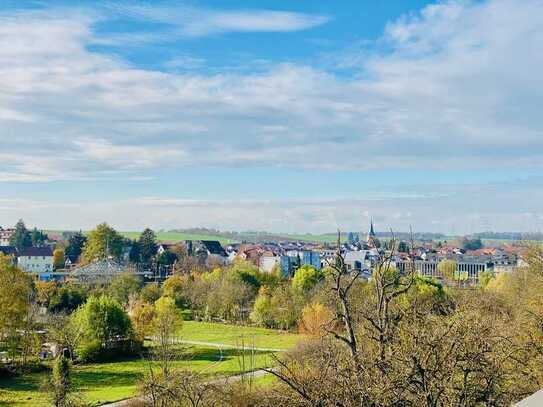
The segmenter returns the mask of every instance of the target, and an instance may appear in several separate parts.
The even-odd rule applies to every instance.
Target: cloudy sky
[[[104,220],[121,229],[211,227],[227,230],[265,230],[279,232],[318,232],[365,229],[372,216],[380,229],[431,231],[466,233],[484,230],[543,231],[543,0],[435,1],[324,1],[237,0],[118,2],[1,0],[0,5],[0,225],[11,225],[21,216],[31,225],[46,228],[88,228]]]

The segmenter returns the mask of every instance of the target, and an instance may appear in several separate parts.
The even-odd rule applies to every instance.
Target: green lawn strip
[[[176,232],[156,232],[157,240],[161,241],[178,242],[186,240],[216,240],[224,245],[228,244],[232,242],[232,240],[221,236],[200,234],[196,234]],[[120,232],[120,234],[127,238],[132,239],[138,239],[141,233],[142,232]]]
[[[179,335],[182,340],[221,343],[235,346],[239,346],[243,338],[246,347],[251,347],[254,340],[255,347],[259,348],[280,349],[290,349],[306,337],[303,335],[290,333],[282,331],[256,327],[251,327],[214,323],[191,321],[185,321]]]
[[[106,363],[82,365],[75,366],[72,375],[74,386],[85,399],[95,405],[126,399],[137,394],[138,382],[149,369],[149,362],[141,358]],[[202,380],[210,380],[216,377],[230,376],[239,374],[241,370],[242,360],[240,356],[243,352],[235,349],[226,349],[221,351],[216,348],[194,347],[189,346],[184,348],[183,357],[173,363],[174,368],[185,369],[191,369],[202,374]],[[0,405],[29,406],[44,406],[49,405],[46,394],[40,393],[40,387],[48,375],[45,373],[36,373],[19,376],[15,378],[0,380]],[[245,352],[245,369],[256,369],[272,365],[271,353],[261,352],[256,352],[254,358],[254,365],[251,361],[250,352]]]

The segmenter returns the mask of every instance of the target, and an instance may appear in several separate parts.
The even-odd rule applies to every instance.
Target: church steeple
[[[373,219],[371,217],[370,226],[370,230],[368,236],[369,237],[375,237],[374,227],[373,223]]]
[[[371,218],[370,225],[370,229],[367,238],[367,244],[369,248],[374,248],[378,247],[378,244],[376,236],[374,229],[373,220],[373,218]]]

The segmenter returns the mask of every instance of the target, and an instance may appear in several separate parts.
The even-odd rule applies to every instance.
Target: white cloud
[[[119,172],[129,177],[136,170],[190,166],[285,166],[297,168],[357,169],[378,168],[494,168],[498,166],[541,168],[543,161],[543,127],[540,117],[543,89],[541,44],[543,40],[543,2],[537,1],[494,0],[482,3],[450,2],[429,6],[418,15],[405,17],[388,25],[383,40],[388,52],[370,52],[360,63],[359,74],[350,80],[313,67],[279,63],[260,73],[229,73],[225,74],[169,73],[134,68],[114,56],[90,51],[87,47],[100,39],[92,28],[97,16],[61,14],[52,16],[33,13],[0,17],[0,181],[43,180],[97,178]],[[283,12],[198,10],[203,18],[179,21],[183,29],[196,35],[230,31],[284,31],[307,28],[324,22],[324,18]],[[171,21],[176,15],[159,15],[166,10],[120,7],[118,12]]]
[[[0,198],[0,225],[13,225],[21,216],[29,224],[44,228],[89,229],[106,220],[120,230],[140,230],[148,226],[158,229],[201,227],[217,228],[221,230],[266,230],[272,232],[308,232],[317,233],[332,232],[337,228],[344,230],[366,230],[370,217],[374,219],[378,230],[408,231],[411,225],[415,231],[443,232],[451,234],[476,232],[489,229],[506,231],[539,232],[543,229],[543,215],[539,203],[543,198],[542,180],[536,178],[523,182],[479,185],[443,186],[428,194],[424,186],[397,188],[387,193],[376,191],[368,197],[343,199],[316,198],[312,199],[191,199],[172,197],[144,197],[131,199],[91,200],[81,200],[75,196],[67,202]]]

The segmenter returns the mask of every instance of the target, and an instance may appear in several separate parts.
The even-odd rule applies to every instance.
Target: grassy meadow
[[[74,386],[83,398],[95,406],[132,397],[138,393],[138,383],[149,369],[151,363],[141,356],[112,362],[81,365],[74,366],[72,375]],[[255,346],[263,348],[286,349],[290,348],[303,339],[303,335],[292,334],[261,328],[244,327],[221,324],[186,321],[179,333],[181,340],[198,341],[239,346],[242,335],[246,344],[255,339]],[[243,359],[247,370],[250,366],[249,359],[250,352],[237,349],[195,345],[179,345],[180,355],[174,363],[174,368],[190,369],[201,374],[203,380],[240,374]],[[0,406],[49,406],[47,398],[40,390],[48,375],[47,371],[22,375],[16,378],[0,379]],[[273,362],[272,352],[255,352],[255,361],[253,369],[271,366]],[[274,379],[265,377],[256,379],[264,385]]]

